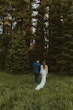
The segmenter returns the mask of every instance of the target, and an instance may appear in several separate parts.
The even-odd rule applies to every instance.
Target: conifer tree
[[[41,2],[38,10],[37,22],[36,31],[35,41],[36,40],[34,51],[35,52],[35,56],[39,58],[41,60],[45,59],[44,58],[45,46],[44,30],[44,26],[45,27],[44,23],[44,19],[45,9],[43,4]],[[42,56],[42,57],[41,58],[41,56]]]
[[[1,34],[4,34],[0,37],[3,39],[0,40],[1,42],[0,51],[1,49],[0,54],[0,59],[1,65],[0,67],[4,69],[6,56],[7,54],[7,52],[9,48],[8,49],[9,41],[13,38],[11,37],[18,31],[16,30],[20,30],[22,32],[22,36],[23,36],[27,35],[25,34],[28,33],[29,30],[28,31],[27,27],[29,28],[29,25],[27,25],[31,23],[29,23],[30,19],[30,15],[31,11],[29,10],[30,8],[30,0],[23,0],[19,1],[15,0],[11,1],[13,0],[1,0],[0,3],[0,25],[4,26],[3,27],[3,33]],[[11,31],[12,33],[8,32],[8,24],[4,24],[6,23],[9,22],[9,24],[11,27]],[[7,18],[9,19],[8,20],[9,21],[5,21],[5,19],[8,19]],[[9,18],[8,18],[9,17],[10,14],[11,18],[11,19]],[[16,23],[16,25],[13,24]],[[27,44],[28,44],[28,43],[26,40]],[[28,35],[27,38],[29,37]],[[13,35],[10,35],[12,34],[13,34]]]
[[[61,48],[61,52],[56,56],[57,60],[57,65],[60,73],[63,74],[61,73],[66,74],[73,74],[73,61],[72,63],[73,59],[73,1],[66,0],[68,1],[64,2],[66,3],[62,5],[64,5],[63,9],[64,23],[63,25],[62,23],[61,30],[62,31],[61,34],[62,34],[60,42],[61,41],[62,42],[60,48]]]
[[[50,65],[51,70],[58,72],[60,72],[62,74],[72,74],[73,68],[72,70],[73,66],[72,68],[73,63],[71,61],[73,60],[72,53],[73,36],[73,31],[72,26],[73,28],[72,24],[73,26],[73,16],[72,12],[73,13],[72,9],[73,5],[73,2],[68,0],[57,0],[55,1],[56,0],[52,1],[50,8],[50,26],[52,30],[52,34],[50,36],[50,43],[48,63],[50,61],[49,65]]]
[[[8,70],[12,72],[17,73],[23,72],[29,69],[29,60],[28,53],[28,49],[26,45],[24,37],[20,34],[22,33],[18,33],[14,35],[13,35],[11,40],[8,52],[8,54],[6,58],[6,70]]]

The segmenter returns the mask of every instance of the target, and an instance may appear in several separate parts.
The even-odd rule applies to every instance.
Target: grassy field
[[[34,82],[34,76],[32,75],[17,75],[7,74],[3,72],[0,72],[0,110],[73,110],[73,77],[61,76],[54,75],[49,74],[48,78],[47,76],[47,81],[45,87],[42,89],[38,91],[35,91],[36,84]]]

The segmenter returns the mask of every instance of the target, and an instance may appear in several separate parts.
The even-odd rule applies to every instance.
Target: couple
[[[35,82],[38,82],[39,76],[40,73],[42,77],[40,84],[38,84],[36,88],[35,89],[35,90],[39,90],[44,87],[44,86],[46,82],[46,77],[48,73],[48,67],[45,62],[44,60],[42,63],[42,65],[40,64],[38,60],[33,64],[33,71],[35,75]]]

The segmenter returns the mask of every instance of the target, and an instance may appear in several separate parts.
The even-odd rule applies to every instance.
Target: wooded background
[[[30,70],[33,62],[34,62],[36,58],[39,58],[41,62],[44,58],[45,59],[49,67],[49,71],[61,74],[73,74],[73,0],[43,0],[39,1],[39,7],[36,9],[31,8],[33,7],[32,4],[36,1],[34,0],[0,0],[0,69],[10,71],[16,73],[21,72],[25,72],[26,70]],[[33,26],[32,18],[37,19],[37,24],[34,26]],[[38,12],[37,16],[32,14],[33,10]],[[34,27],[36,31],[33,34],[33,27]]]

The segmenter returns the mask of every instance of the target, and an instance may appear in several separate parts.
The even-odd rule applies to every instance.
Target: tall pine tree
[[[15,73],[19,73],[22,72],[20,73],[24,72],[29,69],[29,60],[28,53],[28,49],[26,45],[24,37],[21,35],[22,34],[18,32],[17,34],[13,35],[11,40],[9,48],[8,53],[6,60],[6,70],[8,70]]]
[[[72,54],[73,37],[73,16],[72,12],[73,13],[72,9],[73,5],[73,2],[68,0],[55,0],[51,2],[50,9],[50,27],[52,30],[52,32],[50,36],[50,43],[49,54],[49,58],[48,58],[50,62],[49,65],[50,63],[50,69],[54,71],[59,72],[62,74],[72,74],[73,68],[72,70],[73,66],[72,68],[73,63],[72,62],[73,58],[72,56],[73,52]]]

